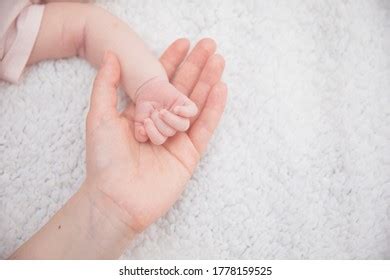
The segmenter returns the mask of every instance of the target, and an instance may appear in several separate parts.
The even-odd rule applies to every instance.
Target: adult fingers
[[[165,51],[160,57],[160,61],[167,73],[169,79],[170,81],[179,66],[182,63],[186,56],[189,50],[190,44],[189,40],[184,38],[181,38],[172,43]]]
[[[199,154],[203,154],[205,152],[207,145],[211,138],[214,131],[218,124],[224,110],[226,102],[227,96],[227,87],[223,82],[219,82],[212,88],[207,98],[205,105],[198,118],[191,127],[188,134],[193,144],[199,153]]]
[[[214,54],[216,55],[211,56],[207,62],[194,89],[191,94],[190,98],[195,104],[198,109],[198,115],[199,115],[206,102],[208,94],[215,84],[216,84],[220,81],[225,67],[225,62],[223,57],[218,54]],[[191,116],[191,124],[196,120],[197,115],[195,116]]]
[[[216,48],[216,43],[211,38],[206,38],[199,41],[181,66],[176,72],[172,80],[172,84],[180,91],[184,94],[188,96],[192,91],[195,85],[199,78],[199,76],[203,69],[209,57],[215,52]]]

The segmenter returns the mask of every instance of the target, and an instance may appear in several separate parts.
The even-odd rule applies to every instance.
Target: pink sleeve
[[[0,79],[15,83],[18,81],[27,63],[37,37],[44,10],[44,5],[35,5],[31,4],[39,1],[17,0],[0,0]]]

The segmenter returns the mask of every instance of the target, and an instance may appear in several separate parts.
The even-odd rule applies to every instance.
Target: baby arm
[[[90,4],[70,3],[53,3],[46,6],[39,33],[28,63],[31,64],[46,59],[70,57],[77,55],[86,59],[95,67],[99,66],[105,51],[110,50],[117,55],[121,64],[121,83],[127,93],[136,105],[135,120],[135,135],[138,141],[144,142],[149,139],[155,144],[162,144],[166,139],[177,131],[185,131],[189,126],[189,118],[195,116],[197,112],[196,105],[171,85],[161,64],[147,48],[137,34],[130,29],[128,25],[101,8]]]

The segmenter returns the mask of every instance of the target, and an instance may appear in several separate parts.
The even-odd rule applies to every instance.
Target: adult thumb
[[[107,51],[104,55],[103,61],[97,74],[94,82],[91,96],[90,111],[95,117],[99,118],[110,117],[114,115],[118,114],[116,107],[117,103],[117,89],[120,79],[120,65],[118,60],[116,56],[111,52]]]

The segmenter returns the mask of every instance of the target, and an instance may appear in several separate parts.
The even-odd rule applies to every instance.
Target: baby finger
[[[141,123],[137,122],[135,122],[135,128],[134,126],[135,132],[135,137],[138,142],[146,142],[148,140],[148,136],[147,135],[144,127]]]
[[[173,128],[177,130],[178,131],[184,132],[185,131],[189,128],[190,122],[188,119],[178,116],[170,112],[165,109],[164,109],[160,111],[160,118]]]
[[[197,114],[198,110],[196,105],[195,104],[195,103],[190,100],[188,100],[184,105],[176,106],[173,110],[174,113],[182,117],[188,118],[193,117]]]
[[[171,127],[167,124],[159,117],[159,114],[156,110],[152,115],[151,117],[155,125],[162,135],[167,136],[165,137],[170,137],[176,134],[176,130]]]
[[[156,145],[160,145],[164,143],[167,138],[168,137],[163,136],[158,130],[151,119],[149,118],[148,118],[144,120],[145,129],[148,136],[152,143]]]

